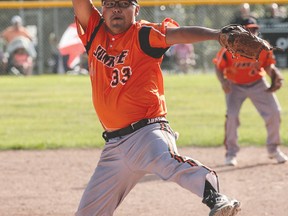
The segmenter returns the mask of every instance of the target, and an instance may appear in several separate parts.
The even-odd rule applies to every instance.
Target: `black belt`
[[[132,133],[143,127],[151,124],[163,122],[168,123],[168,122],[165,117],[157,117],[155,118],[147,119],[143,119],[128,126],[124,128],[110,132],[104,131],[102,135],[102,136],[107,143],[109,140],[110,139],[127,135]]]

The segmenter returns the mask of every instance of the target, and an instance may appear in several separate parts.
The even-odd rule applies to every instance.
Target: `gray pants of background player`
[[[120,138],[115,138],[106,143],[96,169],[85,190],[76,215],[79,216],[111,216],[115,210],[135,185],[145,174],[150,173],[155,174],[164,180],[172,181],[187,189],[202,198],[204,190],[205,180],[208,180],[215,189],[218,190],[218,181],[216,175],[197,161],[183,157],[178,154],[175,142],[175,135],[167,123],[156,123],[144,127],[133,133]]]
[[[226,148],[226,156],[235,156],[239,150],[238,139],[238,135],[237,130],[240,124],[239,115],[240,109],[245,99],[250,98],[252,102],[263,119],[264,119],[267,132],[267,138],[266,143],[268,153],[272,153],[276,151],[277,148],[280,143],[280,112],[281,108],[275,94],[266,91],[268,87],[268,84],[265,78],[250,84],[244,85],[240,85],[232,84],[230,93],[226,94],[226,102],[227,110],[226,114],[225,135],[225,139],[224,143]],[[254,132],[257,133],[257,128],[253,128]]]

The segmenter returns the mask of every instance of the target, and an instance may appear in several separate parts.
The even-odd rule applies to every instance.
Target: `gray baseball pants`
[[[240,109],[244,101],[249,98],[265,122],[267,132],[267,136],[266,143],[268,153],[272,153],[276,151],[280,142],[280,122],[281,124],[280,113],[281,107],[275,94],[266,91],[268,87],[267,80],[264,78],[262,79],[250,84],[244,85],[231,84],[231,92],[226,95],[226,103],[227,109],[226,113],[225,134],[225,138],[224,142],[226,149],[226,156],[235,156],[239,150],[238,138],[238,134],[237,130],[240,124],[239,115]],[[255,128],[255,133],[257,133],[257,128]]]
[[[157,175],[164,180],[176,182],[176,183],[202,198],[205,184],[205,180],[208,180],[215,189],[218,190],[218,179],[214,172],[204,166],[199,162],[190,158],[185,157],[178,155],[175,139],[175,135],[167,123],[156,123],[144,127],[138,130],[133,133],[120,138],[113,138],[106,143],[97,166],[85,190],[79,205],[76,216],[112,216],[115,210],[120,204],[135,185],[144,175],[149,173]]]

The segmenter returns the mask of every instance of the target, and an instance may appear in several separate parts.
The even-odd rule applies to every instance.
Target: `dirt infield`
[[[38,216],[42,215],[61,216],[69,216],[74,214],[85,186],[96,165],[101,151],[99,149],[79,150],[67,150],[27,151],[0,151],[0,216]],[[194,158],[216,170],[219,176],[221,191],[240,200],[242,204],[242,212],[238,215],[247,216],[288,216],[288,163],[278,165],[272,160],[268,159],[265,148],[249,147],[243,147],[238,157],[239,166],[236,168],[223,166],[224,148],[179,148],[180,153]],[[148,175],[143,178],[130,193],[114,214],[116,216],[157,216],[161,215],[166,216],[178,215],[187,216],[197,216],[208,215],[208,208],[201,203],[201,199],[171,182],[165,182],[152,175]],[[288,154],[288,148],[281,147],[284,152]]]

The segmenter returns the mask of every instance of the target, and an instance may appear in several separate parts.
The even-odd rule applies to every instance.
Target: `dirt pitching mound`
[[[61,216],[72,216],[76,210],[83,191],[92,174],[100,156],[101,150],[97,149],[75,149],[69,150],[25,151],[0,151],[0,216],[38,216],[42,215]],[[247,216],[288,216],[288,164],[277,164],[272,160],[268,159],[265,147],[242,147],[238,157],[239,167],[229,167],[223,166],[224,158],[224,148],[192,148],[179,148],[180,154],[189,156],[212,168],[218,173],[221,192],[237,199],[242,202],[242,212],[238,215]],[[135,187],[116,211],[114,216],[157,216],[161,215],[168,216],[180,215],[185,216],[197,216],[208,215],[209,209],[201,203],[201,199],[195,195],[175,184],[170,182],[165,182],[153,175],[146,175]],[[282,147],[283,152],[288,153],[288,147]]]

